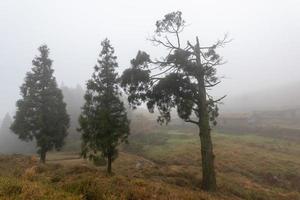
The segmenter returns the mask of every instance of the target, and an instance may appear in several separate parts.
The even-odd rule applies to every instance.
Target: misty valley
[[[281,49],[288,49],[290,57],[282,60],[268,51],[253,37],[250,41],[261,53],[237,51],[239,55],[230,51],[231,46],[239,45],[242,40],[231,37],[231,32],[216,39],[212,33],[219,31],[211,28],[217,21],[213,13],[206,14],[205,21],[199,30],[199,24],[204,16],[190,7],[181,6],[185,12],[178,11],[166,12],[167,5],[162,6],[164,11],[133,10],[132,7],[149,8],[144,5],[134,5],[130,2],[117,4],[132,11],[128,14],[113,12],[105,17],[98,18],[102,33],[107,35],[98,41],[85,31],[93,23],[87,19],[98,15],[94,8],[103,13],[99,16],[108,15],[108,10],[99,7],[99,2],[74,4],[64,2],[51,7],[49,3],[38,4],[43,11],[40,20],[49,20],[49,25],[64,31],[74,30],[74,35],[81,36],[75,39],[71,34],[63,38],[43,35],[43,30],[48,25],[36,26],[29,19],[26,23],[28,27],[35,27],[31,33],[36,37],[42,37],[44,41],[32,39],[32,44],[36,45],[33,53],[20,55],[24,68],[13,69],[8,67],[4,70],[19,74],[10,79],[8,73],[1,73],[3,80],[16,81],[12,84],[1,83],[0,134],[0,199],[9,200],[201,200],[300,200],[300,127],[299,78],[295,72],[290,72],[289,78],[282,74],[283,80],[275,78],[279,74],[262,67],[263,56],[278,59],[278,63],[287,62],[286,72],[290,70],[287,60],[298,58],[289,49],[292,45],[283,46],[283,39],[278,42]],[[259,68],[236,69],[226,67],[231,64],[242,68],[240,61],[245,56],[252,56]],[[61,5],[81,10],[84,16],[68,9],[58,10]],[[59,13],[60,19],[50,20],[49,10]],[[10,46],[31,49],[18,40]],[[262,16],[278,16],[264,7]],[[69,42],[72,55],[67,54],[63,45]],[[126,38],[126,31],[132,26],[131,42]],[[78,52],[87,47],[91,50],[90,56]],[[254,24],[264,24],[250,14],[249,23],[255,18]],[[238,25],[238,31],[244,30],[247,20]],[[17,4],[6,4],[11,10],[18,9]],[[118,31],[121,26],[113,20],[124,23],[124,32]],[[22,21],[4,27],[19,27]],[[253,4],[259,15],[260,2]],[[270,80],[269,87],[264,87],[265,80]],[[230,5],[239,5],[240,9],[245,7],[232,1]],[[148,35],[140,29],[152,30]],[[81,40],[87,43],[85,47],[79,45]],[[197,7],[204,2],[193,2]],[[144,22],[133,20],[142,17]],[[219,9],[219,2],[212,6]],[[238,23],[239,17],[231,17]],[[247,67],[248,57],[243,62]],[[75,87],[69,86],[72,79]],[[30,2],[26,6],[37,4]],[[231,12],[240,10],[231,8]],[[26,37],[26,33],[17,33]],[[97,44],[97,50],[91,44]],[[126,51],[119,50],[126,46]],[[111,5],[107,2],[100,5]],[[105,28],[107,22],[110,29]]]

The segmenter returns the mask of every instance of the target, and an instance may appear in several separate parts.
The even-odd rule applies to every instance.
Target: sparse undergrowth
[[[114,176],[107,176],[104,167],[96,167],[72,154],[60,153],[51,154],[47,165],[39,165],[35,158],[17,155],[11,156],[0,156],[0,199],[30,199],[34,200],[41,199],[58,199],[114,200],[173,199],[197,199],[219,200],[224,199],[271,200],[300,200],[300,171],[299,144],[255,136],[238,136],[214,135],[215,146],[217,158],[216,165],[218,176],[218,192],[214,194],[205,193],[199,189],[201,181],[201,166],[199,153],[200,149],[197,136],[186,134],[181,134],[169,132],[160,138],[159,135],[150,135],[143,138],[132,138],[132,144],[140,146],[136,149],[127,147],[123,149],[131,153],[121,153],[119,159],[113,164]],[[135,150],[139,153],[135,154]]]

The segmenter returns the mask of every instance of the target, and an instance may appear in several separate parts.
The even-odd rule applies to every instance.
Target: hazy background
[[[135,0],[126,1],[58,0],[0,0],[0,118],[3,118],[6,112],[13,112],[15,102],[19,97],[19,87],[22,83],[26,73],[31,67],[31,61],[37,53],[38,45],[47,44],[51,50],[51,57],[54,61],[55,75],[59,84],[63,83],[68,86],[74,87],[78,84],[84,86],[86,80],[90,77],[100,49],[100,43],[106,36],[110,39],[116,51],[121,71],[129,65],[129,61],[136,55],[137,50],[142,49],[158,56],[163,52],[153,46],[146,38],[151,36],[155,28],[155,21],[162,18],[168,12],[179,10],[183,12],[183,17],[189,24],[183,36],[192,40],[198,35],[203,45],[209,44],[227,33],[234,39],[227,47],[221,50],[222,55],[229,63],[219,68],[219,75],[226,77],[223,82],[215,91],[216,95],[229,94],[224,104],[231,108],[238,107],[243,108],[247,101],[254,102],[250,97],[261,94],[256,101],[264,100],[266,105],[270,104],[270,96],[275,106],[277,97],[282,99],[284,107],[291,99],[296,106],[299,98],[286,97],[284,91],[288,88],[298,88],[299,90],[292,89],[289,94],[295,94],[299,96],[300,84],[299,54],[300,50],[300,17],[299,12],[300,4],[298,0],[275,1],[269,0],[251,0],[246,1],[234,0],[220,1],[206,0],[182,1],[166,0],[162,1],[154,0],[149,1]],[[273,91],[271,96],[264,91]],[[256,108],[254,103],[250,109]]]

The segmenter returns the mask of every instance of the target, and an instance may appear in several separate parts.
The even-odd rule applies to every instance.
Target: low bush
[[[85,200],[99,200],[103,199],[103,193],[101,189],[94,179],[90,178],[84,178],[84,179],[72,182],[65,183],[63,186],[63,188],[65,191],[79,195]]]

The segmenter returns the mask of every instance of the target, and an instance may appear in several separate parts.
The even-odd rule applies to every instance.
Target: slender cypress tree
[[[82,133],[82,155],[85,157],[95,161],[102,157],[107,160],[107,171],[110,175],[112,162],[117,156],[117,147],[121,142],[126,142],[129,134],[129,122],[127,118],[127,114],[122,101],[119,98],[121,94],[118,86],[119,82],[115,68],[119,66],[116,61],[117,57],[114,54],[114,49],[110,44],[109,40],[105,39],[101,44],[102,48],[101,52],[99,56],[98,63],[94,68],[94,72],[91,79],[87,83],[87,90],[85,96],[85,103],[82,109],[82,113],[79,119],[80,127],[79,129]]]
[[[34,139],[36,141],[41,162],[45,163],[47,152],[54,149],[59,150],[64,144],[64,140],[67,135],[67,131],[69,126],[69,117],[66,111],[66,105],[63,100],[63,96],[61,91],[57,86],[56,80],[53,75],[54,71],[52,68],[52,61],[49,57],[49,49],[45,44],[38,48],[40,55],[35,57],[35,58],[32,62],[33,66],[30,72],[27,73],[24,84],[20,88],[22,98],[16,102],[17,109],[11,129],[14,133],[18,135],[21,140],[29,141]]]

